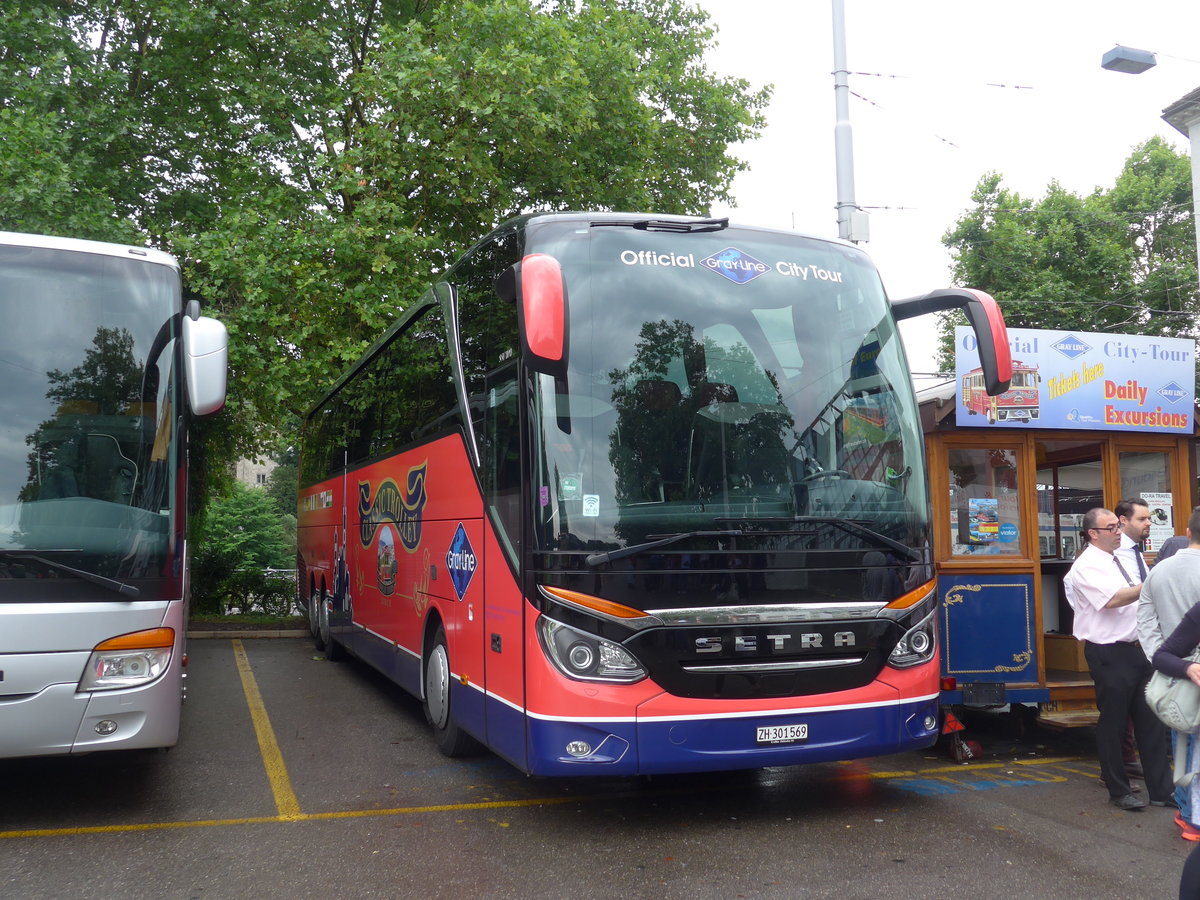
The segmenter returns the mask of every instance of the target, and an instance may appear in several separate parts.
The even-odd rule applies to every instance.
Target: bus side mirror
[[[185,314],[182,318],[182,333],[184,369],[189,405],[193,415],[202,416],[217,412],[225,404],[227,383],[228,339],[226,327],[216,319]]]
[[[1012,363],[1006,328],[1001,311],[994,298],[985,292],[974,289],[942,289],[921,296],[892,302],[892,311],[896,321],[934,312],[961,309],[965,312],[976,336],[981,366],[987,393],[993,397],[1008,390],[1012,377]]]
[[[523,357],[527,365],[534,371],[560,378],[565,377],[568,360],[568,304],[567,291],[558,259],[546,254],[531,254],[499,276],[495,285],[499,296],[516,302]]]

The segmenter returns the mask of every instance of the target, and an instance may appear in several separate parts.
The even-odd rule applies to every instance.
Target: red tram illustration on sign
[[[993,397],[987,393],[982,369],[977,367],[963,376],[961,390],[962,402],[970,415],[986,415],[990,425],[999,421],[1029,423],[1039,419],[1040,413],[1039,372],[1037,366],[1031,366],[1017,360],[1012,360],[1012,379],[1009,389]]]

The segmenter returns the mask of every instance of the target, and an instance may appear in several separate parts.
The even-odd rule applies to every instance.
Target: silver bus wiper
[[[0,558],[27,559],[41,564],[53,570],[67,574],[125,596],[136,597],[140,595],[139,588],[101,575],[72,567],[46,558],[35,552],[22,550],[0,549]],[[58,550],[48,550],[47,553],[76,553],[82,551]]]
[[[796,515],[791,521],[801,524],[809,523],[816,524],[829,524],[846,532],[865,537],[879,544],[894,550],[906,557],[913,562],[923,562],[923,557],[919,551],[879,532],[844,517]]]
[[[739,529],[711,531],[695,531],[665,535],[653,540],[599,553],[589,554],[585,559],[586,564],[593,567],[606,562],[611,562],[694,537],[725,536],[738,536],[746,533]]]

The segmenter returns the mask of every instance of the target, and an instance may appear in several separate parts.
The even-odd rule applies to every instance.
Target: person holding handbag
[[[1200,601],[1200,506],[1192,510],[1187,526],[1188,545],[1165,559],[1160,555],[1144,582],[1137,610],[1138,635],[1143,651],[1152,663],[1166,636],[1174,632],[1188,611]],[[1174,798],[1181,809],[1175,818],[1184,840],[1200,842],[1200,789],[1194,798],[1192,788],[1176,785]],[[1173,732],[1176,753],[1186,757],[1189,772],[1200,768],[1196,735]]]
[[[1200,646],[1200,605],[1193,605],[1184,615],[1178,626],[1154,653],[1152,659],[1154,668],[1172,677],[1188,679],[1200,688],[1200,663],[1187,658]],[[1192,852],[1185,863],[1181,877],[1179,897],[1183,900],[1198,900],[1200,896],[1200,844]],[[1192,777],[1190,786],[1193,810],[1200,802],[1200,778]],[[1188,774],[1195,776],[1197,767],[1196,754],[1194,748],[1186,767]]]

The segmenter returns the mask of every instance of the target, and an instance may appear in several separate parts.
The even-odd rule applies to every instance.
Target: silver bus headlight
[[[111,690],[139,687],[158,679],[169,667],[174,647],[174,629],[164,627],[123,635],[100,643],[92,651],[77,688],[79,692]]]

